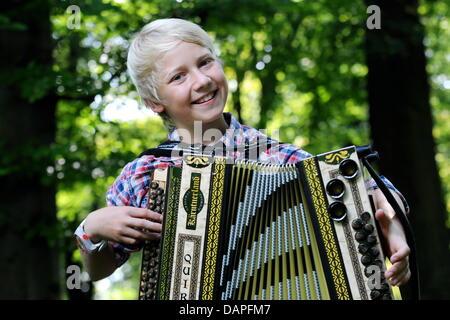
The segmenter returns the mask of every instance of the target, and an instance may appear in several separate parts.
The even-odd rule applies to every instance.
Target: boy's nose
[[[201,90],[207,88],[211,85],[212,81],[210,77],[204,73],[199,70],[197,70],[194,75],[194,84],[193,89],[196,91],[203,91]]]

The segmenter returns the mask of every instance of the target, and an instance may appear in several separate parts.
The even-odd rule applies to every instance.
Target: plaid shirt
[[[267,143],[268,147],[255,155],[257,161],[262,162],[269,162],[277,164],[290,164],[312,156],[310,154],[295,146],[285,143],[281,143],[268,137],[264,133],[249,126],[243,125],[230,113],[224,113],[225,118],[230,127],[221,138],[219,142],[227,156],[236,159],[244,158],[245,156],[242,146],[249,145],[256,145],[262,142]],[[123,169],[121,173],[114,183],[107,192],[106,199],[108,206],[130,206],[143,208],[147,207],[149,185],[153,170],[170,166],[181,166],[182,162],[182,157],[157,157],[150,155],[145,155],[127,164]],[[122,263],[128,258],[130,252],[137,251],[141,248],[135,249],[125,248],[122,244],[110,242]],[[180,139],[176,129],[168,134],[168,140],[173,141],[179,141]],[[387,179],[383,177],[388,187],[397,192],[404,201],[403,197]],[[373,189],[377,187],[373,180],[369,180],[367,184],[369,188]]]

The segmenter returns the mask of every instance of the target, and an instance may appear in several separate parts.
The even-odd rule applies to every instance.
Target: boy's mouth
[[[218,89],[214,91],[213,91],[201,98],[191,103],[193,104],[200,105],[205,104],[214,99],[217,93]]]

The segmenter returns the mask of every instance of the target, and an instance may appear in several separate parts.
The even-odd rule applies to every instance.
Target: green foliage
[[[422,21],[426,28],[425,43],[427,49],[425,53],[428,59],[428,72],[430,76],[431,94],[431,102],[433,110],[434,122],[433,134],[437,145],[436,152],[436,160],[439,167],[439,171],[443,184],[446,201],[447,212],[450,212],[450,165],[449,161],[450,157],[450,94],[450,49],[448,41],[444,40],[450,38],[450,6],[447,2],[439,1],[428,2],[423,0],[418,12],[422,15]],[[450,215],[447,224],[450,229]]]

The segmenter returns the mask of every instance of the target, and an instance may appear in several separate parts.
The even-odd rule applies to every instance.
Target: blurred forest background
[[[1,299],[137,299],[140,253],[111,276],[94,284],[85,279],[81,290],[67,290],[67,266],[82,264],[71,234],[90,211],[105,206],[105,193],[125,164],[133,159],[142,151],[163,141],[166,133],[160,119],[144,109],[126,72],[126,54],[132,36],[145,24],[162,17],[180,17],[201,24],[214,39],[225,65],[230,91],[226,110],[232,112],[246,124],[272,132],[280,131],[279,139],[302,147],[311,153],[320,153],[352,144],[360,145],[372,143],[382,156],[377,168],[403,192],[411,206],[411,219],[416,232],[423,299],[450,299],[449,209],[450,155],[450,7],[449,1],[413,0],[370,1],[340,0],[107,0],[66,1],[9,0],[0,3],[0,191],[0,253]],[[381,7],[381,29],[369,29],[366,23],[373,13],[366,10],[371,4]]]

